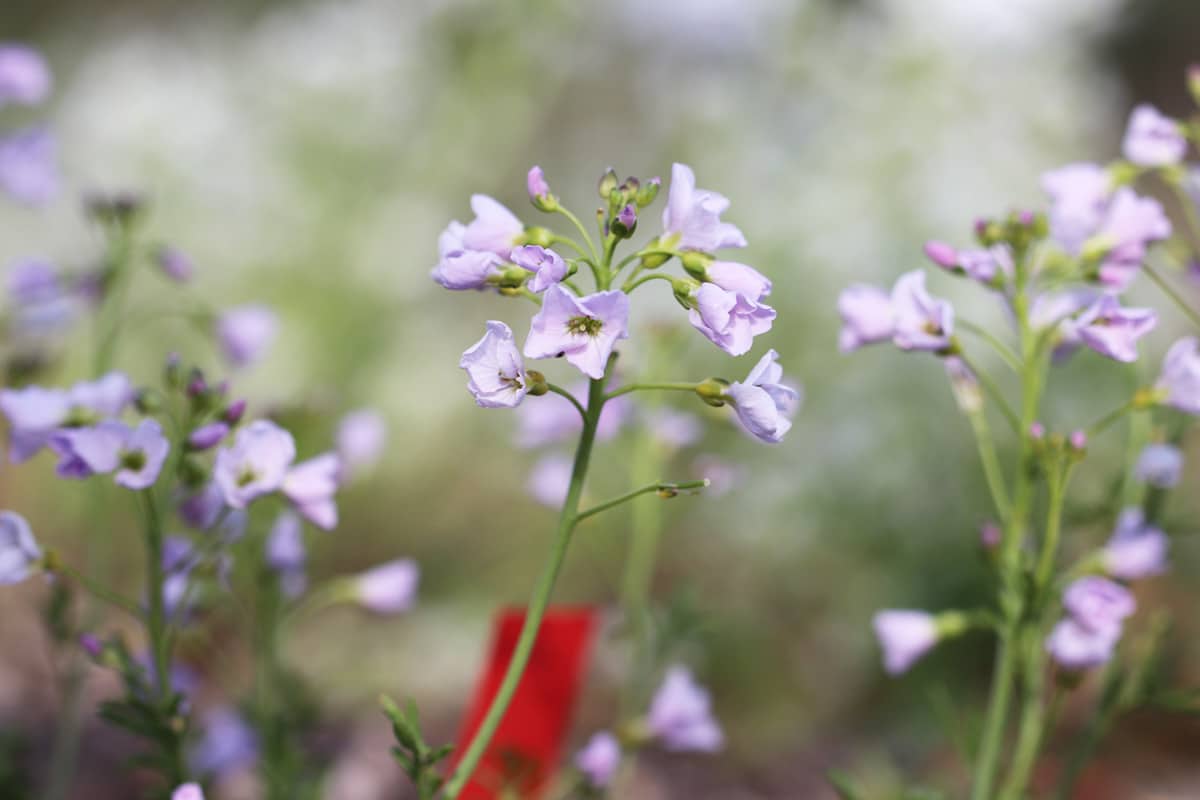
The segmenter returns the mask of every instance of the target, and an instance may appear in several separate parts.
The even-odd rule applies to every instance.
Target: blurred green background
[[[291,655],[324,699],[339,759],[330,798],[404,797],[374,698],[379,691],[417,697],[439,738],[451,738],[483,656],[490,613],[526,600],[554,520],[522,488],[536,454],[512,447],[513,414],[475,408],[455,364],[489,317],[506,319],[521,336],[530,308],[492,295],[444,292],[429,280],[438,234],[451,218],[467,219],[471,192],[493,194],[529,222],[542,221],[525,199],[524,171],[539,163],[562,200],[586,218],[600,171],[666,176],[675,159],[694,166],[701,186],[724,192],[751,246],[737,255],[774,279],[778,323],[751,354],[734,362],[688,329],[669,377],[742,376],[769,345],[806,389],[805,405],[783,446],[749,442],[716,413],[700,447],[679,457],[669,477],[694,477],[693,455],[713,452],[741,466],[742,481],[724,497],[673,500],[654,592],[663,602],[685,596],[704,621],[693,663],[711,688],[731,745],[719,758],[650,759],[637,790],[645,798],[826,798],[825,769],[850,770],[878,797],[893,797],[906,773],[955,790],[964,779],[938,709],[979,707],[992,655],[982,636],[946,645],[901,682],[884,678],[868,622],[877,607],[959,608],[985,602],[991,587],[976,533],[990,513],[972,442],[936,361],[879,347],[847,357],[837,353],[836,293],[851,281],[885,282],[923,264],[919,247],[930,236],[966,245],[973,218],[1039,204],[1038,174],[1068,160],[1112,158],[1131,104],[1144,99],[1177,116],[1189,113],[1183,69],[1200,55],[1200,7],[1191,2],[876,0],[699,0],[493,3],[476,0],[158,3],[145,0],[10,0],[0,7],[0,37],[43,47],[58,79],[48,119],[59,137],[66,185],[59,201],[43,214],[0,205],[0,265],[31,254],[81,268],[100,253],[77,200],[88,189],[136,189],[152,197],[151,234],[184,249],[199,267],[193,293],[218,306],[261,300],[278,309],[284,328],[268,361],[233,379],[255,408],[302,407],[301,451],[324,449],[340,412],[369,405],[387,416],[391,432],[384,464],[343,496],[340,529],[318,540],[313,573],[331,576],[401,555],[417,558],[423,571],[420,607],[395,622],[335,611],[304,624]],[[47,683],[33,607],[42,590],[30,586],[0,594],[0,724],[27,737],[35,770],[57,701]],[[1183,321],[1145,285],[1134,296],[1166,310],[1134,374],[1085,354],[1055,375],[1049,427],[1066,431],[1104,414],[1137,380],[1148,381]],[[1174,573],[1143,592],[1177,612],[1171,667],[1188,686],[1200,680],[1197,608],[1196,469],[1172,501]],[[53,480],[48,460],[0,472],[1,504],[25,511],[45,539],[66,548],[95,533],[79,518],[77,488]],[[1189,743],[1174,755],[1135,731],[1102,752],[1120,776],[1153,769],[1157,798],[1200,795],[1200,728],[1158,719],[1140,723]],[[590,525],[574,545],[557,597],[564,602],[615,603],[628,527],[627,508]],[[125,343],[120,366],[153,381],[166,348],[211,363],[214,356],[184,325],[164,322]],[[1113,508],[1110,487],[1126,455],[1121,434],[1099,440],[1075,487],[1074,511]],[[620,658],[600,647],[574,741],[603,724]],[[681,310],[655,285],[635,298],[633,352],[649,327],[686,325]],[[630,435],[604,446],[594,469],[594,498],[626,488]],[[984,294],[931,273],[931,287],[977,321],[1004,322]],[[91,726],[84,765],[97,788],[115,771],[121,748]],[[246,660],[235,644],[200,667],[235,685]],[[138,302],[174,307],[181,289],[145,279]],[[1108,518],[1077,529],[1077,550],[1108,536]]]

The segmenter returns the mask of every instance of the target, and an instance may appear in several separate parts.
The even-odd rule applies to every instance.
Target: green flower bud
[[[602,176],[598,185],[598,193],[601,198],[608,201],[612,192],[618,188],[618,177],[613,168],[609,167]]]
[[[691,276],[697,280],[702,282],[707,280],[707,266],[714,260],[712,256],[705,253],[694,251],[684,251],[679,257],[685,271]]]
[[[520,239],[520,244],[526,244],[537,245],[543,247],[550,247],[553,241],[554,233],[545,227],[537,226],[527,226],[523,235]]]
[[[695,391],[700,398],[707,404],[714,407],[722,407],[727,401],[726,391],[729,386],[729,382],[719,378],[708,378],[696,385]]]

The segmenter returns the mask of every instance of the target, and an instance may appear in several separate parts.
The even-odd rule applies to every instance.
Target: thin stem
[[[631,254],[621,260],[614,268],[614,272],[618,272],[631,262],[646,256],[664,256],[669,258],[677,255],[673,251],[663,250],[648,250],[645,249]]]
[[[606,401],[622,395],[637,391],[659,390],[668,391],[687,391],[692,392],[696,391],[699,384],[692,382],[655,382],[653,383],[638,383],[625,385],[607,394],[604,399]]]
[[[996,510],[1002,524],[1007,521],[1011,513],[1011,504],[1002,474],[1001,468],[985,413],[981,408],[967,415],[973,430],[985,478]]]
[[[1110,412],[1089,426],[1086,430],[1089,438],[1093,438],[1104,431],[1136,408],[1135,404],[1131,401]]]
[[[1068,464],[1061,472],[1056,468],[1051,471],[1048,482],[1048,502],[1046,530],[1035,574],[1034,591],[1039,605],[1044,599],[1043,594],[1049,586],[1057,557],[1066,491],[1072,471],[1072,465]]]
[[[970,332],[989,344],[1013,371],[1019,374],[1021,370],[1021,363],[1019,358],[1011,348],[984,328],[968,320],[960,318],[956,320],[959,327]]]
[[[664,280],[674,284],[675,278],[671,275],[660,273],[650,273],[634,280],[634,274],[625,282],[621,288],[622,291],[628,293],[640,286],[652,280]]]
[[[581,235],[585,244],[586,244],[590,255],[591,261],[587,262],[595,274],[599,260],[598,253],[588,232],[576,215],[560,204],[556,206],[555,210],[569,220],[575,227]]]
[[[579,413],[581,417],[586,420],[587,416],[587,412],[575,396],[569,391],[555,384],[546,383],[549,392],[559,395],[569,400]]]
[[[989,374],[982,370],[964,353],[960,351],[957,356],[970,370],[976,377],[987,395],[997,406],[1014,432],[1020,433],[1020,423],[1016,413],[1004,397],[1001,391]]]
[[[551,245],[556,244],[562,244],[566,245],[575,251],[581,258],[589,263],[591,257],[573,238],[557,235],[552,235],[550,241]]]
[[[1144,263],[1143,271],[1195,326],[1200,327],[1200,313],[1193,309],[1171,284],[1155,269],[1149,263]]]
[[[123,611],[140,621],[144,621],[143,614],[135,602],[115,592],[104,588],[78,570],[66,564],[56,563],[53,571],[73,579],[94,596]]]
[[[667,496],[671,496],[680,491],[705,488],[709,485],[708,479],[686,482],[657,482],[646,485],[599,504],[577,514],[575,518],[576,523],[645,494],[653,492],[664,492]]]
[[[171,683],[169,671],[168,631],[163,592],[165,574],[163,568],[163,534],[160,515],[152,488],[141,491],[144,507],[146,525],[145,536],[147,563],[147,591],[149,608],[146,622],[152,658],[160,699],[165,705],[171,694]]]
[[[543,617],[570,543],[600,414],[606,399],[604,393],[604,379],[590,381],[587,411],[576,453],[569,485],[550,554],[536,585],[511,659],[503,679],[484,717],[444,789],[446,800],[455,800],[462,793],[488,747],[507,710],[520,682],[536,641]]]

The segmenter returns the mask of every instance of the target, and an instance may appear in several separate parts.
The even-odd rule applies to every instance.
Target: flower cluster
[[[46,205],[57,193],[59,181],[56,163],[56,143],[53,134],[44,126],[36,125],[0,134],[0,189],[19,203],[36,207]],[[25,45],[0,43],[0,111],[10,105],[35,106],[47,101],[52,88],[52,76],[48,66],[39,52]]]

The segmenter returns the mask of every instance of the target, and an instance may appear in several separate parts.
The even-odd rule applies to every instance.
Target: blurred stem
[[[967,414],[974,433],[986,481],[995,507],[1001,523],[1005,524],[1011,513],[1011,504],[1002,474],[994,443],[984,410],[980,409]]]
[[[599,260],[599,256],[591,237],[585,227],[578,218],[571,211],[560,204],[555,206],[555,210],[570,221],[581,235],[590,255],[590,261],[587,262],[592,270],[595,278],[599,282],[598,266]],[[582,251],[578,246],[576,249]]]
[[[567,390],[561,387],[551,383],[547,383],[548,391],[566,398],[575,408],[578,411],[582,418],[586,419],[587,413],[583,406],[573,394]]]
[[[980,369],[961,349],[956,355],[977,379],[987,395],[997,406],[1015,433],[1020,433],[1020,424],[1018,416],[988,373]]]
[[[95,597],[132,616],[135,620],[144,621],[142,613],[134,602],[116,592],[103,587],[78,570],[65,564],[56,563],[52,572],[70,577]]]
[[[152,487],[141,492],[145,517],[145,538],[147,562],[147,582],[148,612],[146,620],[147,631],[160,701],[165,704],[171,696],[169,641],[163,591],[165,576],[163,568],[163,534],[160,515]]]
[[[706,488],[710,482],[706,479],[686,482],[654,482],[582,511],[576,516],[575,521],[579,522],[586,518],[602,512],[629,501],[639,496],[653,492],[667,493],[664,496],[671,497],[679,491]]]
[[[281,591],[278,577],[260,560],[255,619],[255,677],[254,692],[258,733],[263,743],[262,776],[266,789],[265,800],[292,800],[298,793],[297,755],[293,745],[293,731],[287,717],[288,708],[284,693],[285,678],[280,657],[283,611]]]
[[[968,320],[960,318],[956,321],[961,328],[972,333],[990,345],[1006,364],[1015,372],[1019,374],[1021,370],[1021,361],[1011,348],[984,328]]]
[[[1200,313],[1193,309],[1177,290],[1171,285],[1169,281],[1147,262],[1143,264],[1143,271],[1195,326],[1200,327]]]
[[[583,422],[583,428],[576,452],[569,486],[550,553],[536,585],[511,659],[503,679],[483,719],[444,788],[446,800],[454,800],[460,796],[487,749],[508,708],[523,675],[536,641],[547,606],[570,543],[600,415],[606,399],[604,392],[605,378],[590,380],[587,407]],[[606,374],[611,370],[613,361],[611,357]]]

